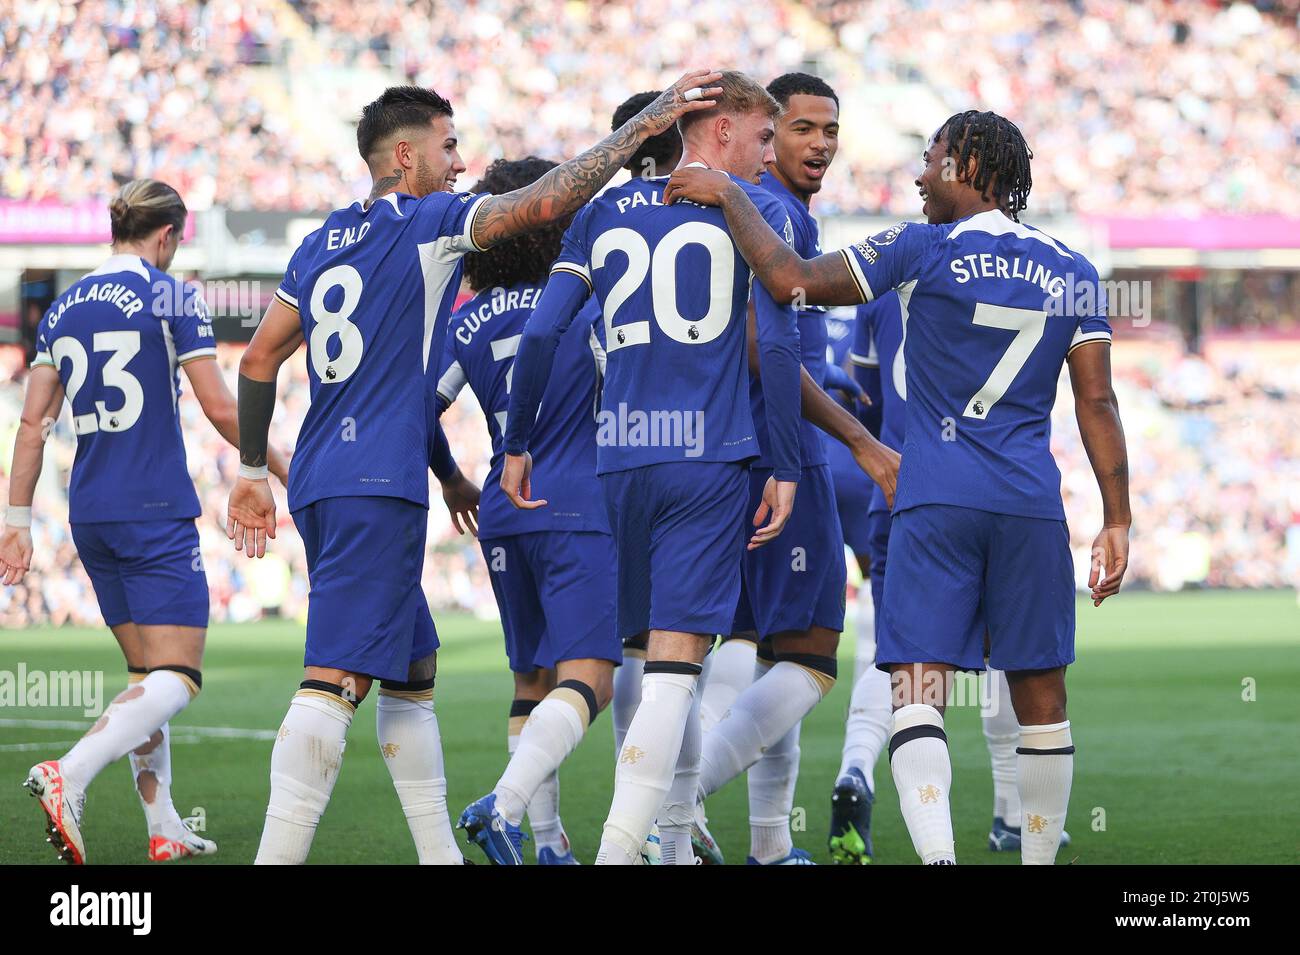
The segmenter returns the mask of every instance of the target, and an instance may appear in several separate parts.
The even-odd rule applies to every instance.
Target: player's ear
[[[729,143],[734,133],[732,118],[725,114],[719,114],[714,121],[714,129],[718,142],[725,145]]]

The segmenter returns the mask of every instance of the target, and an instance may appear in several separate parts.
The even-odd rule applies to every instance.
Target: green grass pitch
[[[1078,752],[1068,827],[1075,841],[1057,860],[1102,863],[1294,863],[1300,849],[1300,802],[1295,797],[1300,768],[1300,609],[1292,593],[1193,593],[1178,595],[1124,594],[1099,609],[1079,604],[1078,662],[1069,672],[1070,712]],[[292,622],[216,626],[209,632],[204,693],[173,724],[173,794],[183,816],[201,806],[219,855],[193,864],[252,862],[258,840],[268,791],[269,739],[197,737],[190,726],[274,730],[300,677],[302,631]],[[453,815],[492,786],[505,762],[505,723],[512,689],[496,624],[444,616],[436,705],[443,735]],[[372,699],[362,705],[352,729],[341,775],[312,851],[313,863],[414,863],[415,853],[375,741]],[[0,863],[56,863],[43,838],[39,808],[19,785],[30,764],[60,755],[80,731],[36,724],[84,720],[79,710],[0,705]],[[829,792],[838,764],[849,686],[845,678],[803,724],[801,773],[796,797],[795,842],[825,863]],[[953,793],[957,850],[961,863],[1016,863],[1019,855],[993,855],[984,848],[991,808],[991,780],[976,708],[950,708],[947,723],[954,766]],[[611,794],[613,757],[610,718],[606,712],[561,772],[561,814],[581,862],[592,862]],[[35,630],[0,634],[0,671],[103,668],[106,699],[122,688],[126,674],[107,630]],[[148,840],[124,759],[106,770],[90,789],[84,826],[90,863],[142,863]],[[915,863],[884,759],[876,767],[875,837],[878,863]],[[730,862],[743,862],[748,848],[745,784],[738,779],[709,801],[710,824]],[[846,633],[840,670],[852,674],[852,638]]]

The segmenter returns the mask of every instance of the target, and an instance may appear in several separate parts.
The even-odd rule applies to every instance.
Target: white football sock
[[[1066,818],[1072,782],[1074,754],[1069,720],[1060,723],[1022,726],[1017,761],[1020,798],[1023,808],[1021,820],[1022,864],[1050,865],[1054,864]]]
[[[338,695],[322,690],[306,688],[295,693],[278,733],[271,759],[271,788],[265,824],[254,864],[302,864],[306,861],[318,823],[328,803],[341,766],[347,732],[356,708]]]
[[[749,819],[751,834],[751,854],[759,863],[768,864],[789,855],[793,848],[790,825],[800,758],[801,721],[765,751],[762,756],[748,771]]]
[[[616,756],[621,753],[628,728],[631,723],[641,699],[641,685],[644,672],[645,650],[624,648],[622,665],[615,669],[611,710]]]
[[[631,724],[618,760],[613,801],[603,831],[596,864],[630,865],[637,863],[646,836],[671,787],[686,725],[691,712],[699,676],[694,673],[672,673],[651,671],[643,677],[641,703]]]
[[[755,680],[756,643],[748,639],[734,638],[724,642],[710,654],[710,674],[702,694],[700,713],[703,732],[708,733],[724,716],[738,695]]]
[[[542,781],[535,791],[526,811],[526,815],[533,835],[535,852],[539,854],[542,848],[550,848],[561,856],[571,850],[559,816],[559,777],[556,771]],[[508,752],[512,757],[518,747],[519,737],[528,716],[512,716],[509,721],[508,734]]]
[[[705,737],[701,765],[700,799],[706,798],[757,761],[765,748],[773,745],[802,719],[834,684],[833,677],[789,661],[780,661],[741,693],[732,704],[726,716]]]
[[[183,709],[199,690],[190,678],[174,670],[153,670],[142,680],[129,686],[113,700],[95,724],[60,761],[60,770],[66,785],[76,793],[84,793],[91,780],[109,764],[146,743],[156,731]]]
[[[715,672],[706,657],[705,671],[701,676],[702,687],[698,684],[685,725],[671,787],[658,817],[661,845],[661,865],[695,865],[695,859],[691,838],[696,796],[699,783],[703,729],[700,716],[703,698]]]
[[[172,839],[181,837],[188,831],[173,804],[170,791],[171,773],[169,740],[169,724],[164,723],[147,741],[128,755],[136,788],[146,817],[149,837],[162,836]]]
[[[584,736],[590,717],[590,705],[581,692],[569,686],[561,685],[552,690],[532,711],[522,728],[515,751],[494,790],[496,810],[512,825],[521,825],[526,808],[532,808],[531,804],[539,787],[554,774]],[[551,816],[543,821],[555,820],[553,811]]]
[[[901,810],[916,852],[926,864],[955,860],[949,797],[952,773],[946,738],[943,733],[943,717],[934,707],[924,704],[911,704],[894,711],[894,734],[891,740],[891,771],[899,795]]]
[[[892,729],[890,674],[876,668],[875,609],[868,580],[858,589],[854,681],[846,723],[842,759],[837,778],[846,775],[851,768],[857,768],[863,775],[870,789],[874,792],[874,767],[885,748]]]
[[[983,698],[988,702],[981,710],[982,725],[991,763],[994,797],[993,816],[1002,818],[1008,826],[1015,827],[1020,824],[1021,804],[1017,781],[1017,761],[1016,748],[1020,740],[1021,731],[1012,704],[1006,676],[1003,671],[990,668],[980,677],[986,681]]]
[[[447,807],[447,787],[439,724],[433,707],[432,690],[427,691],[390,691],[380,686],[376,709],[376,728],[380,749],[408,823],[421,865],[461,865],[464,860],[455,840]]]

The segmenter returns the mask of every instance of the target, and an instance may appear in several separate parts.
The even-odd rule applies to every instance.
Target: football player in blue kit
[[[597,859],[598,864],[633,864],[661,804],[667,816],[659,816],[665,862],[690,857],[689,828],[697,773],[674,773],[678,760],[698,744],[697,681],[713,635],[731,629],[739,593],[748,493],[747,463],[760,452],[748,399],[746,328],[750,281],[715,210],[663,207],[659,179],[638,179],[604,194],[575,217],[543,298],[526,327],[518,358],[507,433],[503,486],[518,506],[533,507],[528,440],[556,345],[591,289],[601,301],[609,356],[598,433],[598,459],[618,555],[618,616],[621,636],[650,631],[642,699],[620,753],[613,801]],[[755,284],[752,289],[767,419],[767,454],[774,471],[766,480],[748,546],[758,548],[778,536],[789,516],[800,469],[798,430],[801,385],[795,317]],[[743,73],[724,73],[719,108],[681,123],[685,166],[711,166],[751,195],[770,224],[792,242],[794,228],[782,203],[754,183],[770,160],[777,102]],[[883,455],[877,469],[889,470]]]
[[[1020,731],[1017,764],[1023,863],[1053,863],[1068,809],[1074,750],[1065,704],[1065,669],[1074,659],[1075,610],[1073,569],[1060,494],[1060,474],[1049,449],[1050,413],[1062,368],[1068,364],[1080,431],[1103,498],[1104,526],[1094,541],[1089,585],[1094,606],[1118,592],[1127,563],[1130,519],[1125,442],[1111,383],[1107,303],[1094,266],[1049,236],[1017,221],[1031,188],[1030,150],[1016,126],[994,113],[969,111],[951,116],[929,141],[918,183],[928,224],[901,224],[840,252],[805,261],[776,236],[742,190],[708,170],[677,170],[664,198],[721,205],[739,249],[776,300],[832,304],[863,303],[896,288],[904,315],[907,410],[902,464],[893,514],[877,665],[890,668],[895,710],[889,757],[901,808],[918,855],[928,864],[955,863],[949,797],[951,771],[942,714],[954,669],[983,670],[986,632],[990,665],[1006,672]]]
[[[616,625],[613,583],[615,556],[596,468],[596,413],[605,352],[589,320],[574,323],[559,344],[556,370],[541,400],[557,413],[543,416],[532,440],[537,454],[536,479],[551,490],[547,509],[516,510],[501,490],[502,446],[514,361],[526,320],[538,302],[567,223],[563,222],[465,257],[465,277],[474,294],[452,317],[436,390],[440,408],[448,407],[467,384],[484,412],[492,446],[491,465],[477,511],[478,535],[500,613],[515,690],[509,721],[509,764],[492,792],[469,805],[458,822],[495,864],[522,864],[520,823],[527,809],[540,864],[577,864],[559,818],[558,769],[611,698],[614,666],[623,656]],[[473,191],[500,194],[529,185],[556,165],[532,156],[522,161],[494,161]],[[494,809],[505,825],[492,827]]]
[[[644,141],[690,111],[710,107],[715,73],[695,70],[595,147],[523,188],[498,196],[450,192],[462,164],[450,104],[434,92],[412,87],[393,87],[364,109],[358,128],[358,148],[374,179],[371,195],[335,212],[300,245],[240,365],[241,475],[230,497],[228,534],[250,556],[260,556],[275,531],[275,506],[265,482],[265,439],[274,405],[275,377],[283,361],[306,341],[311,395],[290,475],[288,504],[305,545],[311,586],[303,680],[281,727],[271,759],[271,793],[257,862],[303,863],[335,782],[354,709],[378,678],[377,735],[422,863],[462,863],[448,817],[441,743],[432,701],[438,639],[420,585],[427,522],[429,453],[437,427],[433,387],[464,254],[561,221],[589,201]]]
[[[842,536],[822,432],[805,420],[800,431],[800,492],[779,543],[744,553],[742,594],[731,633],[759,640],[757,655],[747,656],[748,671],[728,678],[727,652],[721,652],[710,672],[704,703],[719,716],[705,725],[697,813],[697,844],[702,844],[701,857],[719,862],[703,820],[703,800],[748,768],[750,846],[749,864],[812,864],[807,851],[793,847],[789,822],[800,755],[799,742],[801,719],[832,689],[837,675],[836,653],[844,619],[846,578]],[[781,106],[772,158],[759,182],[786,209],[793,227],[795,252],[807,258],[821,253],[818,225],[808,209],[838,149],[839,101],[833,89],[818,77],[792,72],[774,79],[766,89]],[[822,306],[797,309],[801,363],[819,389],[825,383],[827,335]],[[773,466],[765,454],[750,463],[750,510],[756,509]],[[760,380],[751,381],[751,407],[761,448],[765,448],[765,402]]]
[[[15,585],[31,567],[31,506],[48,433],[67,397],[77,444],[69,490],[69,520],[78,555],[92,583],[103,616],[125,656],[130,686],[116,697],[88,733],[60,759],[34,765],[25,783],[46,814],[49,840],[66,862],[84,864],[87,852],[80,829],[87,786],[110,763],[127,754],[148,824],[150,860],[162,861],[215,852],[217,846],[186,828],[172,803],[168,722],[199,693],[209,600],[195,520],[202,512],[187,467],[178,408],[182,367],[207,418],[233,447],[239,447],[234,400],[217,365],[212,323],[198,290],[166,275],[186,226],[187,210],[179,194],[165,183],[141,178],[124,185],[110,205],[112,256],[54,300],[38,327],[36,351],[14,447],[5,527],[0,540],[0,580]],[[282,481],[287,474],[284,457],[273,451],[269,465]]]
[[[893,447],[903,447],[906,392],[906,375],[903,347],[904,332],[902,311],[897,291],[891,291],[857,308],[857,323],[850,358],[862,389],[880,394],[881,440]],[[1016,774],[1020,730],[1010,699],[1006,673],[990,667],[982,673],[981,723],[990,757],[994,791],[993,820],[988,838],[991,851],[1018,851],[1021,847],[1019,798]],[[891,518],[883,496],[873,495],[868,509],[872,582],[882,600]],[[862,833],[866,833],[866,846],[870,846],[869,831],[854,823],[855,834],[845,831],[831,851],[852,854]],[[872,703],[889,700],[888,679],[869,694]],[[872,732],[870,752],[864,752],[862,761],[874,761],[882,749]],[[854,734],[852,720],[846,734],[846,751]],[[855,805],[854,799],[834,802],[836,808]],[[1062,830],[1061,846],[1070,845],[1070,835]],[[832,829],[837,827],[833,814]],[[883,676],[877,670],[874,679]]]

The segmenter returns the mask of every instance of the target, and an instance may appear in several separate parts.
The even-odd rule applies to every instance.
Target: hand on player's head
[[[649,136],[660,134],[687,113],[710,108],[716,105],[716,97],[722,93],[722,88],[711,85],[723,76],[720,72],[709,70],[694,70],[685,74],[669,88],[665,90],[632,120]]]

